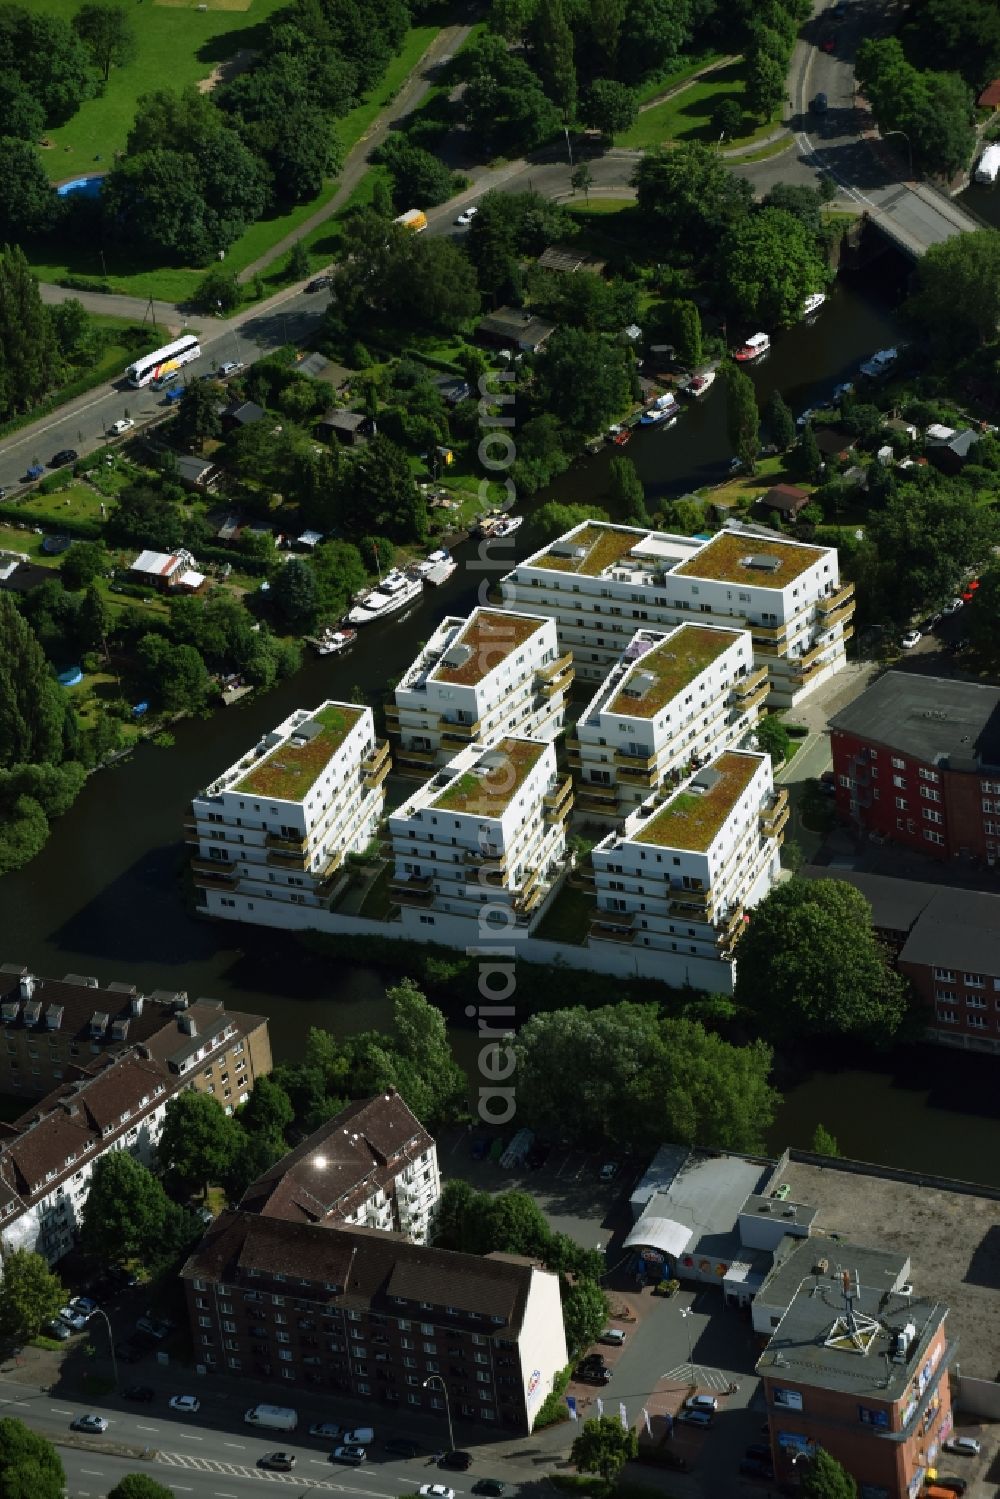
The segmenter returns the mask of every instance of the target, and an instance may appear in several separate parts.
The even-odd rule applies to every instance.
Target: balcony
[[[788,821],[790,813],[787,789],[782,788],[775,796],[769,806],[761,811],[760,816],[761,828],[766,837],[778,837]]]
[[[836,592],[817,601],[817,608],[820,613],[827,614],[833,614],[855,599],[855,584],[851,582],[843,586]]]
[[[626,754],[620,751],[615,751],[613,762],[616,767],[635,771],[639,770],[648,771],[654,769],[657,763],[657,757],[655,753],[649,756]]]
[[[788,657],[790,661],[794,659],[795,663],[804,668],[808,667],[818,660],[829,647],[827,643],[818,643],[795,658]]]
[[[389,774],[391,767],[391,760],[388,740],[377,741],[371,753],[362,760],[361,765],[364,786],[366,790],[372,790],[380,786]]]
[[[761,667],[753,671],[745,678],[733,684],[733,694],[740,702],[755,695],[759,687],[768,685],[768,672],[766,667]]]
[[[332,892],[345,857],[345,851],[341,849],[335,852],[323,868],[316,875],[317,880],[316,893],[322,898],[329,896]]]
[[[233,875],[236,867],[234,861],[227,859],[205,859],[196,857],[191,860],[192,871],[197,874],[208,875],[218,875],[224,877]]]
[[[568,817],[573,805],[573,788],[571,778],[566,777],[543,796],[543,814],[546,822],[550,825],[563,821]]]
[[[398,729],[400,710],[398,706],[394,703],[386,703],[384,706],[384,713],[387,727],[390,731],[394,728]]]
[[[193,881],[196,888],[232,892],[238,890],[239,882],[238,877],[213,877],[209,874],[195,871]]]
[[[804,684],[810,680],[829,665],[829,660],[814,660],[811,665],[802,666],[798,661],[789,673],[789,679],[794,684]]]
[[[479,736],[482,724],[481,720],[477,720],[473,723],[450,722],[446,720],[441,720],[440,725],[443,742],[453,740],[463,747],[474,740]]]
[[[579,739],[567,736],[565,743],[568,763],[571,768],[580,768],[582,761],[581,747]]]
[[[268,833],[265,837],[264,844],[265,848],[277,852],[283,852],[301,856],[306,846],[306,837],[298,837],[290,838]]]
[[[589,865],[582,865],[578,864],[567,877],[567,881],[570,886],[590,892],[594,890],[596,883],[594,869]]]
[[[577,794],[581,800],[586,798],[595,801],[613,804],[617,802],[618,792],[617,785],[588,781],[578,783]]]
[[[787,633],[787,623],[774,626],[769,626],[754,621],[748,623],[755,645],[758,639],[775,643],[784,643]]]
[[[630,945],[634,942],[635,934],[632,924],[633,918],[631,913],[615,913],[604,911],[593,920],[589,929],[588,940],[607,941]]]
[[[200,844],[201,840],[199,835],[196,821],[192,818],[186,818],[183,823],[184,835],[184,841],[195,845]]]
[[[402,875],[393,877],[389,883],[389,899],[393,904],[425,907],[434,900],[433,880],[431,876]]]
[[[644,788],[653,789],[657,784],[657,774],[655,768],[644,769],[621,766],[618,771],[618,782],[624,785],[640,786]]]
[[[436,767],[437,755],[436,750],[431,750],[399,745],[396,749],[397,770],[404,771],[408,765],[424,767]]]
[[[270,866],[284,870],[293,870],[299,872],[307,872],[311,857],[304,848],[300,852],[293,854],[271,850],[266,855],[266,863]]]
[[[573,657],[571,652],[567,652],[536,670],[536,678],[541,681],[551,681],[568,672],[572,672],[573,666]]]

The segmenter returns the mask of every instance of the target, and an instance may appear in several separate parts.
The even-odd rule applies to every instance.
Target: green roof
[[[494,818],[500,817],[545,750],[545,744],[525,740],[505,739],[492,749],[483,752],[477,764],[490,767],[481,773],[471,770],[460,772],[432,803],[435,809]]]
[[[483,608],[476,610],[449,648],[449,652],[462,645],[471,653],[462,664],[454,666],[442,663],[432,673],[432,680],[465,685],[476,685],[545,625],[544,619]]]
[[[672,569],[676,575],[715,580],[778,590],[792,582],[827,553],[827,549],[725,530],[718,533],[693,556]]]
[[[722,754],[701,772],[702,777],[716,772],[715,783],[703,791],[685,789],[675,795],[637,831],[628,836],[629,841],[705,853],[718,834],[740,796],[745,790],[761,763],[760,756],[731,751]]]
[[[629,553],[648,535],[648,531],[619,528],[598,523],[589,523],[581,530],[552,544],[554,546],[585,550],[586,555],[580,558],[554,554],[551,549],[530,564],[537,567],[572,572],[586,576],[599,576]]]
[[[274,749],[234,787],[235,791],[271,799],[301,802],[365,710],[351,705],[327,703],[283,742]],[[295,736],[304,734],[302,742],[292,743]]]
[[[736,632],[685,624],[636,660],[607,710],[626,717],[652,718],[739,638]],[[653,678],[641,695],[633,695],[646,677]]]

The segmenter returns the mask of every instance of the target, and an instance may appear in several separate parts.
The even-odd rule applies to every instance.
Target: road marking
[[[154,1432],[154,1433],[158,1430],[156,1427],[137,1423],[137,1429],[145,1431]]]
[[[241,1450],[246,1450],[245,1444],[238,1444],[230,1442],[225,1442],[224,1445],[230,1448],[235,1448]]]
[[[49,1408],[50,1412],[61,1415],[71,1415],[74,1413],[70,1410],[66,1410],[59,1408]]]
[[[225,1491],[214,1491],[218,1499],[238,1499],[238,1496]]]
[[[202,1436],[198,1435],[180,1432],[174,1434],[180,1439],[201,1440],[205,1439]]]
[[[91,1470],[81,1469],[80,1471],[90,1476],[94,1476],[103,1477],[102,1472],[95,1470]]]

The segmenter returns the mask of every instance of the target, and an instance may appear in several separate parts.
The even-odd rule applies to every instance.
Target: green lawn
[[[678,87],[704,68],[710,66],[725,54],[705,53],[691,58],[681,67],[672,73],[648,80],[637,90],[640,106],[657,97]]]
[[[217,1],[201,12],[195,2],[162,4],[149,0],[127,6],[139,45],[135,61],[124,68],[114,68],[102,97],[87,101],[68,123],[46,133],[53,146],[40,152],[51,180],[58,182],[110,167],[115,150],[123,150],[139,95],[165,86],[176,89],[208,77],[218,63],[243,49],[260,47],[261,39],[254,30],[283,4],[283,0],[240,0],[240,9],[230,3],[223,9]],[[30,10],[70,20],[80,7],[80,0],[31,0]]]
[[[439,30],[434,24],[411,27],[399,52],[370,98],[336,123],[337,134],[346,152],[359,142],[392,99]],[[56,171],[45,161],[56,181],[91,169],[102,170],[111,163],[113,150],[121,147],[131,123],[136,95],[155,87],[189,82],[210,72],[213,62],[198,63],[195,73],[174,71],[172,52],[171,75],[165,80],[160,67],[118,105],[122,117],[119,138],[115,117],[108,113],[102,126],[94,126],[96,144],[89,155],[67,153]],[[149,267],[122,252],[105,251],[107,277],[114,291],[176,303],[189,297],[205,273],[205,268]],[[335,196],[339,182],[330,179],[315,200],[257,221],[227,250],[226,266],[238,274],[301,225]],[[96,246],[66,246],[59,256],[41,254],[31,258],[32,268],[41,281],[57,281],[72,275],[102,277],[103,267]],[[211,11],[206,15],[154,3],[147,8],[170,17],[195,16],[201,23],[225,14],[229,32],[248,27],[271,13],[281,0],[251,0],[251,10],[238,14]],[[52,133],[51,139],[73,131],[91,112],[106,104],[115,88],[141,69],[143,54],[131,68],[113,74],[106,97],[87,103],[62,131]],[[74,0],[38,0],[45,9],[70,14],[78,7]],[[226,56],[246,43],[238,34],[225,37],[215,45],[221,55],[224,43]],[[96,166],[92,157],[100,150],[103,162]],[[145,15],[148,4],[143,4],[136,14]],[[325,226],[309,237],[322,237]]]
[[[633,149],[649,149],[669,140],[713,142],[719,138],[711,122],[712,113],[723,98],[732,97],[741,103],[745,88],[745,64],[739,61],[697,80],[674,97],[643,111],[631,129],[615,138],[615,146]],[[769,123],[750,130],[727,144],[734,145],[751,141],[770,130],[773,126]],[[745,116],[744,123],[750,125]]]
[[[579,946],[584,942],[589,931],[590,923],[596,912],[596,903],[590,891],[575,888],[566,881],[553,899],[534,934],[542,940],[560,941]]]

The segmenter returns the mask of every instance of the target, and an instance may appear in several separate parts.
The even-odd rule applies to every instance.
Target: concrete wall
[[[1000,1420],[1000,1383],[966,1376],[958,1374],[954,1381],[953,1403],[965,1413],[969,1413],[991,1420]]]
[[[229,920],[293,930],[314,930],[335,935],[414,941],[452,947],[463,951],[497,947],[512,948],[516,956],[530,963],[562,966],[605,974],[611,977],[651,979],[676,987],[687,986],[702,992],[732,993],[734,968],[725,962],[605,942],[581,947],[533,938],[526,928],[499,924],[492,928],[472,919],[440,912],[405,908],[406,921],[385,922],[277,901],[252,901],[237,893],[225,896],[208,890],[204,913]]]

